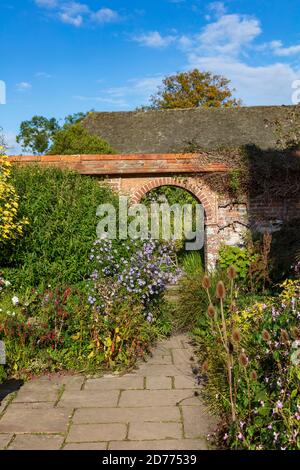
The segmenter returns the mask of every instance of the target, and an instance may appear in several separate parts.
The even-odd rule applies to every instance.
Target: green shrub
[[[89,154],[112,154],[113,150],[108,143],[99,137],[88,133],[88,132],[79,122],[70,126],[66,126],[56,132],[52,137],[53,142],[48,152],[49,155],[66,155]]]
[[[245,248],[241,248],[233,246],[226,246],[221,247],[219,254],[219,260],[218,262],[221,269],[225,271],[227,269],[231,266],[234,266],[237,272],[238,278],[239,280],[244,281],[247,279],[249,272],[249,268],[254,261],[255,263],[256,255],[251,253]]]
[[[14,166],[12,174],[12,181],[20,197],[19,213],[20,217],[27,218],[29,223],[24,232],[24,237],[12,247],[6,250],[1,250],[0,257],[0,266],[9,270],[9,278],[16,287],[24,289],[29,286],[68,285],[82,281],[88,273],[88,257],[91,247],[96,236],[96,207],[102,203],[115,203],[116,197],[107,186],[99,184],[98,180],[71,172],[54,168],[42,168],[38,166]]]

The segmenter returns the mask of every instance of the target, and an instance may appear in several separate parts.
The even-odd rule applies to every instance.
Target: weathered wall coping
[[[204,163],[200,163],[199,158],[200,154],[146,154],[114,154],[112,155],[72,155],[62,156],[58,155],[54,156],[13,156],[8,158],[12,163],[25,164],[38,164],[42,166],[47,166],[51,165],[63,168],[68,168],[77,171],[82,174],[93,175],[115,175],[138,174],[156,174],[173,173],[177,174],[192,173],[223,172],[229,171],[226,165],[218,162]]]

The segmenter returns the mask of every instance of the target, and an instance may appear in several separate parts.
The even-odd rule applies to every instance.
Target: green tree
[[[65,119],[65,121],[63,127],[67,127],[71,125],[76,124],[80,122],[89,114],[88,112],[84,113],[83,112],[80,112],[72,114],[66,116]]]
[[[59,127],[58,121],[54,118],[48,119],[42,116],[34,116],[31,120],[23,121],[20,126],[20,131],[16,139],[18,143],[22,145],[22,150],[26,152],[31,152],[34,154],[42,154],[46,152],[49,148],[51,140],[54,134],[58,131]]]
[[[55,133],[52,138],[53,142],[47,154],[49,155],[96,154],[112,154],[113,150],[106,141],[97,136],[92,135],[79,123],[64,127]]]
[[[178,73],[176,75],[168,76],[163,80],[162,84],[157,93],[150,98],[150,106],[141,109],[164,109],[187,108],[196,108],[201,107],[205,108],[218,107],[233,107],[241,105],[241,101],[233,97],[233,91],[229,87],[231,81],[220,75],[214,75],[209,72],[201,72],[198,68],[190,71]]]

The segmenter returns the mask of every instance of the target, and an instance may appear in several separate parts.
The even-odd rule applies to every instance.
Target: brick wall
[[[205,213],[205,224],[206,228],[205,243],[205,252],[207,267],[213,267],[216,261],[221,244],[238,245],[243,245],[245,232],[250,226],[262,232],[280,230],[289,221],[300,216],[300,201],[295,199],[291,200],[284,198],[259,198],[235,201],[219,195],[212,186],[207,184],[205,176],[209,173],[223,172],[228,170],[225,165],[211,162],[207,165],[201,166],[195,164],[195,155],[186,154],[150,155],[141,154],[139,155],[54,156],[48,157],[11,157],[12,162],[19,164],[38,164],[43,166],[52,165],[75,170],[82,174],[92,175],[100,177],[107,176],[106,180],[113,190],[121,194],[128,195],[133,203],[139,202],[143,196],[152,189],[160,186],[171,185],[183,188],[195,196],[203,206]],[[132,172],[136,165],[136,171]],[[168,172],[171,168],[172,172]]]

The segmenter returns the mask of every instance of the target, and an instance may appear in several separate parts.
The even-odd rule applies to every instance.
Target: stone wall
[[[222,147],[232,148],[247,144],[255,144],[263,149],[275,148],[276,144],[276,137],[272,129],[265,124],[266,119],[270,121],[283,118],[288,114],[291,107],[287,106],[277,106],[263,107],[246,107],[227,109],[228,108],[159,110],[143,112],[114,112],[90,113],[82,124],[92,133],[102,137],[109,142],[118,153],[149,153],[186,152],[191,143],[202,149],[212,150]]]

